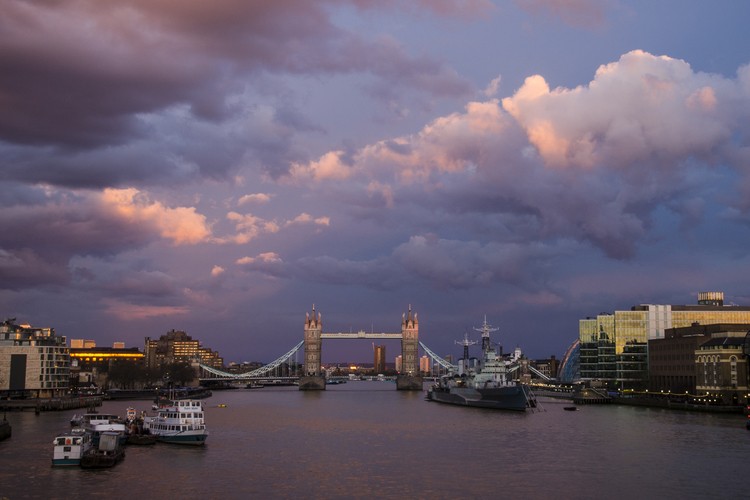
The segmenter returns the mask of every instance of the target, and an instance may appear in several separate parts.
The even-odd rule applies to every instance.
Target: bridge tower
[[[306,312],[306,317],[304,325],[304,376],[300,377],[299,384],[299,390],[325,390],[325,378],[322,374],[321,367],[322,323],[322,315],[316,312],[313,304],[312,314]]]
[[[423,379],[419,371],[418,356],[418,348],[419,346],[418,333],[419,328],[417,314],[413,313],[410,304],[408,312],[402,315],[402,338],[401,342],[402,356],[402,372],[398,375],[396,380],[397,390],[416,390],[421,391],[423,387]]]

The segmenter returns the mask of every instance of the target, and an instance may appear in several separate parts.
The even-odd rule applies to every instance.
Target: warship
[[[491,346],[490,337],[490,332],[498,330],[488,325],[486,316],[482,328],[476,330],[482,332],[482,361],[480,366],[474,369],[468,369],[468,346],[477,342],[470,342],[467,337],[463,342],[465,370],[460,374],[454,371],[442,376],[428,391],[427,400],[435,402],[484,408],[521,411],[536,408],[537,404],[535,396],[528,386],[512,379],[509,369],[511,362],[498,355]]]

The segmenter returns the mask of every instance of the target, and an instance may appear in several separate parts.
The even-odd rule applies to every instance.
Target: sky
[[[700,291],[724,291],[726,304],[750,305],[750,35],[750,2],[681,0],[446,0],[124,1],[77,0],[40,2],[0,1],[0,315],[71,338],[143,348],[144,340],[181,329],[231,362],[274,360],[301,341],[306,312],[321,313],[324,332],[400,332],[402,315],[410,309],[418,315],[421,340],[438,354],[460,355],[463,337],[477,340],[483,318],[499,329],[492,337],[506,352],[518,346],[529,358],[561,357],[578,335],[578,319],[642,304],[694,304]],[[372,341],[324,341],[323,362],[373,362]],[[399,353],[398,342],[386,343],[388,362]]]

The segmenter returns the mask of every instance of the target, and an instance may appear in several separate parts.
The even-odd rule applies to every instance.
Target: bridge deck
[[[368,333],[362,330],[354,333],[321,333],[321,339],[402,339],[402,333]]]

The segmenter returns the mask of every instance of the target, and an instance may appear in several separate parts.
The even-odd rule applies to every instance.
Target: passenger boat
[[[172,405],[158,409],[156,416],[144,416],[143,428],[145,432],[156,435],[159,442],[180,444],[201,445],[205,444],[208,433],[205,425],[203,404],[198,400],[176,400]]]
[[[55,437],[53,441],[53,449],[52,466],[76,466],[80,465],[81,457],[93,446],[92,441],[92,435],[81,428],[78,428],[64,433]]]
[[[113,432],[117,434],[120,444],[125,444],[128,436],[128,428],[124,421],[114,414],[98,413],[84,413],[81,418],[81,427],[92,434],[94,445],[98,444],[101,433],[106,432]]]
[[[482,342],[483,360],[481,366],[476,369],[466,369],[464,373],[460,374],[453,372],[443,376],[429,390],[427,394],[427,400],[443,403],[484,408],[523,411],[536,408],[537,404],[535,396],[527,385],[512,380],[509,368],[510,363],[497,354],[491,346],[489,334],[493,329],[487,324],[486,317],[482,329],[476,329],[482,332]],[[464,359],[468,359],[468,339],[464,344],[465,348]]]
[[[82,455],[80,461],[80,466],[87,469],[96,468],[107,468],[115,465],[124,458],[125,453],[121,443],[119,434],[115,432],[103,431],[100,435],[99,443],[93,446]]]

